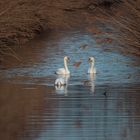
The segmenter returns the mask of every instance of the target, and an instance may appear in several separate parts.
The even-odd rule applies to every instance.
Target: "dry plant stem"
[[[14,4],[10,7],[9,7],[5,10],[0,13],[0,17],[1,16],[3,15],[11,9],[15,7],[17,4],[18,3]]]
[[[6,46],[5,48],[4,46],[4,48],[0,50],[0,54],[3,55],[11,56],[18,60],[18,61],[22,61],[21,60],[17,55],[15,51],[11,48]]]
[[[140,16],[140,11],[136,9],[130,4],[126,1],[123,2],[128,6],[128,7],[134,11],[135,11],[135,12],[139,18]]]
[[[129,31],[137,37],[138,37],[139,32],[133,30],[127,27],[127,26],[120,22],[110,15],[106,13],[101,9],[99,8],[102,13],[109,17],[114,21],[116,22],[114,23],[117,23],[124,28]]]

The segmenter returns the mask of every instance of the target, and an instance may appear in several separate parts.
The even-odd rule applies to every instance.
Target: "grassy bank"
[[[67,1],[63,0],[42,0],[38,1],[34,0],[12,0],[14,1],[6,0],[0,0],[0,55],[10,55],[14,56],[14,48],[21,47],[23,43],[24,43],[33,38],[40,33],[45,29],[65,28],[69,28],[78,27],[85,24],[90,24],[95,22],[96,17],[102,14],[100,18],[101,22],[106,22],[110,21],[113,26],[118,29],[117,40],[123,46],[130,46],[130,52],[140,56],[139,46],[140,42],[139,41],[140,29],[139,24],[140,20],[139,15],[140,17],[139,1],[134,2],[127,0],[86,0],[74,0],[76,1],[71,0]],[[92,17],[91,21],[87,20],[88,17]]]

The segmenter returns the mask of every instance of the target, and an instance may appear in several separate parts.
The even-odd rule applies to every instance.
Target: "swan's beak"
[[[67,60],[70,61],[70,58],[68,56]]]
[[[92,62],[92,61],[89,57],[88,60],[89,63]]]

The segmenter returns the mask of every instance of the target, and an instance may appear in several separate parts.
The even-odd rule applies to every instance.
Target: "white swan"
[[[64,68],[61,68],[57,69],[56,74],[61,75],[66,75],[70,74],[70,71],[68,69],[67,63],[69,59],[68,55],[67,57],[66,55],[64,58]]]
[[[95,59],[94,57],[89,57],[88,61],[90,65],[90,66],[88,70],[88,72],[89,74],[96,73],[96,68],[94,67]]]

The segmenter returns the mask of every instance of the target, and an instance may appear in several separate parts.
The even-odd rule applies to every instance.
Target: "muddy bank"
[[[139,25],[139,1],[132,2],[127,0],[99,0],[101,1],[93,0],[95,1],[89,0],[74,0],[76,1],[71,0],[67,1],[63,0],[43,0],[37,1],[33,0],[27,1],[29,0],[24,0],[16,1],[18,0],[10,1],[8,0],[4,1],[0,0],[0,5],[0,54],[3,54],[15,56],[13,50],[13,48],[21,47],[23,43],[24,43],[33,38],[38,34],[47,29],[51,29],[52,30],[57,28],[61,29],[84,28],[88,26],[90,31],[94,34],[99,34],[104,31],[102,31],[101,27],[113,27],[111,31],[115,36],[116,41],[122,45],[121,51],[125,52],[126,51],[133,54],[140,55],[139,46],[139,36],[140,32]],[[128,50],[128,46],[132,47]],[[127,49],[124,50],[122,49],[123,47]]]

